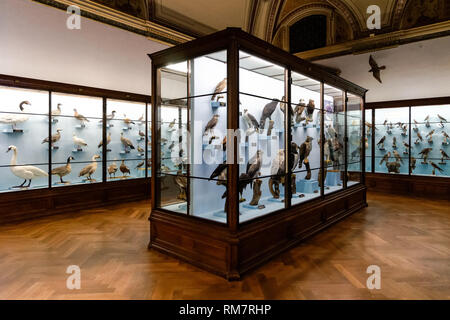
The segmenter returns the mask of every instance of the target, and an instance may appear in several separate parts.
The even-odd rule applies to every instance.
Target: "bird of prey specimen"
[[[208,134],[208,132],[211,132],[212,134],[212,131],[216,126],[218,122],[219,116],[220,115],[216,114],[208,121],[204,130],[204,136]]]
[[[220,176],[220,175],[227,167],[226,161],[222,162],[224,163],[219,164],[216,168],[212,173],[209,178],[208,181],[216,178]]]
[[[430,123],[429,120],[430,116],[428,114],[424,120],[426,123],[426,127],[430,127]]]
[[[385,70],[387,66],[383,66],[379,67],[372,55],[370,55],[369,62],[371,69],[368,71],[372,73],[375,79],[382,83],[381,76],[381,70]]]
[[[284,149],[279,149],[277,155],[273,160],[272,162],[271,169],[271,176],[268,182],[269,190],[272,195],[275,199],[278,199],[280,195],[279,184],[282,180],[283,175],[284,177],[285,171],[285,154]]]
[[[436,168],[439,172],[443,173],[445,171],[437,165],[437,164],[432,161],[429,161],[429,163],[433,168],[433,173],[431,174],[435,175],[435,170]]]
[[[411,172],[416,169],[416,159],[415,157],[411,157]]]
[[[380,144],[382,149],[384,147],[384,143],[386,138],[386,136],[383,136],[379,141],[377,144],[377,146],[380,146]]]
[[[416,144],[420,141],[418,140],[423,141],[423,138],[419,131],[416,132],[417,138],[415,142]]]
[[[307,106],[306,107],[307,123],[313,121],[313,116],[315,108],[315,104],[314,100],[310,99]]]
[[[431,140],[433,133],[434,135],[435,129],[431,130],[426,136],[428,139],[428,136]]]
[[[403,161],[399,153],[395,150],[393,150],[394,158],[395,156],[396,161],[403,163]]]
[[[227,78],[224,78],[223,80],[218,83],[214,91],[214,93],[212,97],[211,96],[211,101],[215,101],[214,100],[217,96],[217,101],[221,98],[223,97],[217,95],[221,92],[223,92],[227,85]]]
[[[443,137],[444,135],[443,144],[447,144],[448,140],[450,137],[445,131],[442,131]]]
[[[379,164],[380,165],[384,162],[386,162],[386,164],[389,160],[391,156],[391,154],[389,151],[388,153],[384,155]]]
[[[265,123],[267,118],[271,120],[271,117],[276,108],[277,104],[278,106],[278,101],[275,99],[273,99],[273,100],[264,106],[260,120],[260,128],[263,129],[264,129]]]
[[[246,123],[248,128],[254,128],[257,132],[259,128],[259,124],[255,117],[251,114],[249,113],[247,109],[244,109],[244,113],[243,116],[244,120]]]
[[[239,201],[244,201],[246,200],[242,198],[243,189],[244,190],[249,183],[251,188],[252,186],[252,179],[256,177],[258,174],[261,167],[262,161],[261,156],[262,158],[262,152],[261,150],[257,150],[256,154],[248,161],[247,165],[246,172],[241,174],[239,177],[239,182],[238,186],[239,192],[241,196],[241,200]]]
[[[291,152],[289,156],[289,166],[291,171],[298,165],[299,159],[299,149],[298,145],[294,142],[292,140],[291,145]]]
[[[432,148],[425,148],[418,153],[423,156],[423,162],[421,163],[425,164],[428,158],[429,154],[432,150]]]
[[[298,104],[296,106],[294,110],[295,118],[295,122],[298,123],[306,119],[305,117],[302,117],[302,115],[306,107],[306,105],[303,99],[300,99]]]
[[[441,157],[441,162],[444,163],[444,159],[449,160],[450,160],[450,158],[446,152],[442,149],[440,149]]]
[[[312,143],[313,138],[309,136],[307,136],[305,142],[303,142],[299,148],[300,157],[298,167],[301,168],[302,168],[303,161],[307,159],[311,151],[312,147]]]

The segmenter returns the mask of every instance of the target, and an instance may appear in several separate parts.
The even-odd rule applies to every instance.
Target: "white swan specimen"
[[[26,115],[20,114],[6,114],[0,117],[0,123],[9,124],[11,124],[14,131],[16,124],[24,122],[28,120],[30,118]],[[20,110],[23,112],[24,110],[24,105],[29,105],[30,107],[31,103],[27,101],[22,101],[19,105]]]
[[[25,180],[20,186],[16,186],[12,188],[18,188],[24,186],[27,180],[30,181],[26,187],[30,187],[32,179],[40,177],[45,177],[49,175],[44,171],[36,167],[32,166],[17,166],[17,146],[10,145],[7,151],[8,152],[12,150],[13,154],[11,161],[11,170],[14,175]]]
[[[87,144],[84,139],[80,138],[75,135],[75,133],[73,133],[73,141],[75,145],[81,148],[83,146],[87,146]]]

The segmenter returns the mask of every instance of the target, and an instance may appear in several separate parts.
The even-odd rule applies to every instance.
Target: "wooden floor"
[[[369,207],[310,239],[301,245],[279,256],[265,265],[249,273],[239,282],[230,282],[154,251],[148,251],[148,203],[142,202],[51,217],[0,227],[0,299],[450,299],[450,215],[449,202],[421,200],[389,195],[368,194]],[[65,269],[70,265],[78,265],[81,269],[81,290],[67,290]],[[381,269],[381,290],[369,290],[365,288],[367,276],[366,269],[369,265],[378,265]]]

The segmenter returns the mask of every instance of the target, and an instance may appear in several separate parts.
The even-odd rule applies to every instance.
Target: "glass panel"
[[[240,94],[240,118],[239,125],[241,134],[238,157],[239,165],[239,194],[240,198],[239,215],[240,222],[246,221],[285,208],[284,196],[285,192],[285,151],[284,140],[285,128],[284,115],[280,108],[280,100],[265,99],[245,94]],[[257,76],[267,78],[263,81],[274,82],[281,82],[262,75]],[[264,128],[260,127],[261,122],[256,119],[266,118]],[[277,86],[267,86],[267,91]]]
[[[295,183],[292,188],[292,205],[300,203],[311,199],[320,196],[320,182],[318,181],[321,161],[320,158],[320,82],[311,79],[298,73],[291,72],[292,81],[291,92],[292,115],[291,126],[292,142],[291,149],[292,153],[290,163],[291,163],[292,179]]]
[[[411,147],[411,174],[422,175],[450,176],[450,165],[449,161],[450,149],[450,133],[448,121],[450,120],[450,105],[437,105],[439,106],[411,107],[412,128]]]
[[[410,141],[409,134],[409,108],[391,108],[387,109],[379,109],[375,110],[376,127],[375,134],[375,172],[408,174],[409,150],[408,151]]]
[[[160,78],[160,88],[157,89],[160,90],[159,99],[163,103],[167,103],[166,100],[172,100],[171,103],[175,105],[180,104],[187,104],[185,99],[188,95],[187,91],[188,81],[187,75],[188,65],[187,61],[182,62],[167,66],[164,68],[159,69],[161,75]],[[180,99],[180,101],[176,100]]]
[[[48,124],[49,98],[49,93],[44,91],[40,91],[6,87],[0,86],[0,131],[1,138],[0,147],[0,173],[2,177],[0,180],[0,192],[13,191],[28,189],[44,188],[48,187],[48,164],[49,160],[48,141],[49,122]]]
[[[366,172],[371,172],[372,170],[372,135],[373,127],[372,110],[366,110],[365,112],[366,124],[365,122],[366,128],[366,146],[365,144],[366,150]]]
[[[347,172],[348,176],[347,187],[361,182],[362,154],[364,144],[364,148],[368,147],[368,141],[367,136],[363,144],[362,137],[362,130],[364,130],[362,119],[363,99],[355,95],[348,93],[347,96],[348,100],[347,105],[347,130],[348,138],[347,161]]]
[[[52,185],[58,187],[73,184],[102,182],[102,167],[101,154],[96,146],[102,139],[102,127],[100,122],[102,118],[103,110],[103,98],[81,96],[58,93],[52,93],[52,125],[53,137],[57,135],[57,131],[60,130],[60,140],[54,143],[54,149],[52,153]]]
[[[131,102],[107,99],[107,121],[106,125],[107,129],[107,180],[117,181],[117,180],[137,178],[145,178],[145,151],[146,147],[145,116],[146,103]],[[102,151],[102,144],[101,139],[97,146],[100,153]],[[102,121],[99,121],[99,127],[102,127]]]
[[[324,117],[325,129],[324,161],[325,171],[325,194],[339,190],[343,188],[343,179],[345,168],[345,156],[344,152],[345,148],[345,124],[344,101],[343,91],[325,84],[324,89],[325,94],[324,96],[325,112]]]

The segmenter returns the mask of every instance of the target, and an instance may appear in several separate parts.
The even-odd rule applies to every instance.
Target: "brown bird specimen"
[[[180,191],[177,197],[178,199],[182,200],[187,201],[186,188],[187,190],[187,179],[185,176],[181,176],[182,172],[183,171],[179,170],[177,172],[177,176],[174,177],[174,180],[177,186],[179,187]]]
[[[52,175],[58,175],[60,178],[60,182],[63,183],[67,183],[61,178],[71,173],[71,170],[72,172],[70,161],[72,160],[76,160],[71,156],[69,157],[68,157],[66,165],[60,167],[54,168],[51,172]]]
[[[47,137],[44,139],[43,140],[41,144],[48,143],[50,141],[51,141],[51,145],[53,148],[54,143],[58,142],[60,140],[61,136],[60,131],[61,133],[62,129],[56,129],[57,133],[51,136],[51,138]]]
[[[435,172],[436,168],[439,172],[443,173],[445,171],[437,165],[437,164],[432,161],[429,161],[429,164],[433,167],[432,174],[433,175],[435,175]]]
[[[450,137],[445,131],[442,131],[443,137],[444,135],[443,144],[447,144],[448,142],[448,140]]]
[[[136,165],[136,169],[141,168],[144,164],[146,162],[142,161]]]
[[[294,110],[295,118],[295,122],[297,123],[299,123],[307,118],[303,117],[302,116],[302,115],[306,107],[306,105],[303,99],[300,99],[298,104],[296,106]]]
[[[379,67],[372,55],[370,55],[369,62],[371,69],[368,71],[370,72],[374,75],[372,76],[381,83],[382,83],[381,76],[381,70],[385,70],[387,66],[383,66]]]
[[[108,146],[111,141],[111,132],[109,132],[107,138],[107,144]],[[103,145],[103,140],[98,144],[98,148],[101,148]]]
[[[312,149],[312,143],[313,138],[309,136],[307,136],[305,142],[304,142],[300,145],[299,150],[300,157],[298,167],[301,168],[304,161],[307,160],[308,157]]]
[[[116,162],[113,162],[110,166],[109,165],[107,169],[110,179],[113,174],[115,178],[115,175],[118,169]]]
[[[223,80],[218,83],[214,91],[214,93],[212,97],[211,96],[211,101],[215,101],[214,100],[217,96],[217,101],[221,98],[223,98],[223,96],[218,96],[218,94],[222,92],[226,88],[227,84],[227,78],[224,78]]]
[[[227,139],[226,135],[222,141],[222,147],[223,151],[226,151]]]
[[[425,148],[418,153],[423,156],[423,160],[422,164],[426,164],[427,162],[427,161],[429,154],[432,150],[432,148]]]
[[[441,163],[444,163],[444,159],[449,160],[450,160],[450,158],[448,154],[442,149],[440,149],[441,157]]]
[[[447,122],[446,118],[443,117],[438,114],[437,115],[438,117],[441,121],[446,123]]]
[[[130,126],[132,123],[134,126],[135,122],[134,122],[124,114],[124,118],[123,121],[126,125]]]
[[[411,172],[416,169],[416,159],[415,157],[411,157]]]
[[[253,196],[249,204],[252,206],[257,206],[261,197],[262,194],[261,189],[262,180],[258,179],[256,179],[253,183]]]
[[[275,111],[278,104],[278,100],[276,99],[272,99],[272,101],[268,103],[264,106],[260,120],[260,125],[259,125],[261,129],[264,129],[265,124],[266,120],[267,119],[271,120],[271,117],[274,112]]]
[[[138,146],[137,147],[137,151],[141,153],[145,152],[145,151],[142,147]]]
[[[381,146],[380,148],[384,148],[384,144],[386,137],[387,136],[383,136],[379,141],[377,144],[377,146],[378,146],[382,145]]]
[[[415,144],[419,143],[419,141],[423,141],[423,138],[419,131],[416,132],[417,138],[415,142]]]
[[[400,173],[400,170],[401,164],[397,161],[393,162],[386,162],[386,166],[388,170],[388,173]]]
[[[121,133],[121,137],[120,139],[125,148],[126,151],[128,149],[126,148],[135,149],[135,147],[134,146],[130,139],[126,138],[123,136],[123,132]]]
[[[120,166],[120,168],[119,168],[125,178],[126,174],[127,172],[129,176],[130,174],[130,170],[125,164],[124,160],[122,160],[122,162]]]
[[[139,130],[139,136],[145,138],[145,133],[143,131]]]
[[[84,116],[78,113],[77,109],[75,108],[73,109],[74,113],[74,117],[78,120],[79,120],[81,125],[84,126],[85,126],[85,122],[89,122],[89,120]]]
[[[314,100],[310,99],[307,106],[306,107],[306,115],[307,113],[306,122],[308,123],[313,121],[313,116],[315,108],[315,104]]]
[[[212,131],[216,126],[218,122],[219,116],[218,114],[215,114],[209,121],[206,126],[204,131],[204,135],[206,135],[209,133],[207,132],[212,132]]]
[[[92,174],[94,174],[97,169],[98,163],[95,161],[101,157],[99,155],[94,155],[91,160],[92,162],[81,170],[79,174],[79,177],[86,176],[87,178],[87,180],[92,180]]]
[[[403,161],[399,153],[395,150],[393,150],[393,153],[396,160],[397,161],[401,163],[403,163]]]
[[[388,153],[384,155],[379,164],[380,165],[384,162],[386,162],[386,164],[389,160],[391,156],[391,154],[389,151]]]

